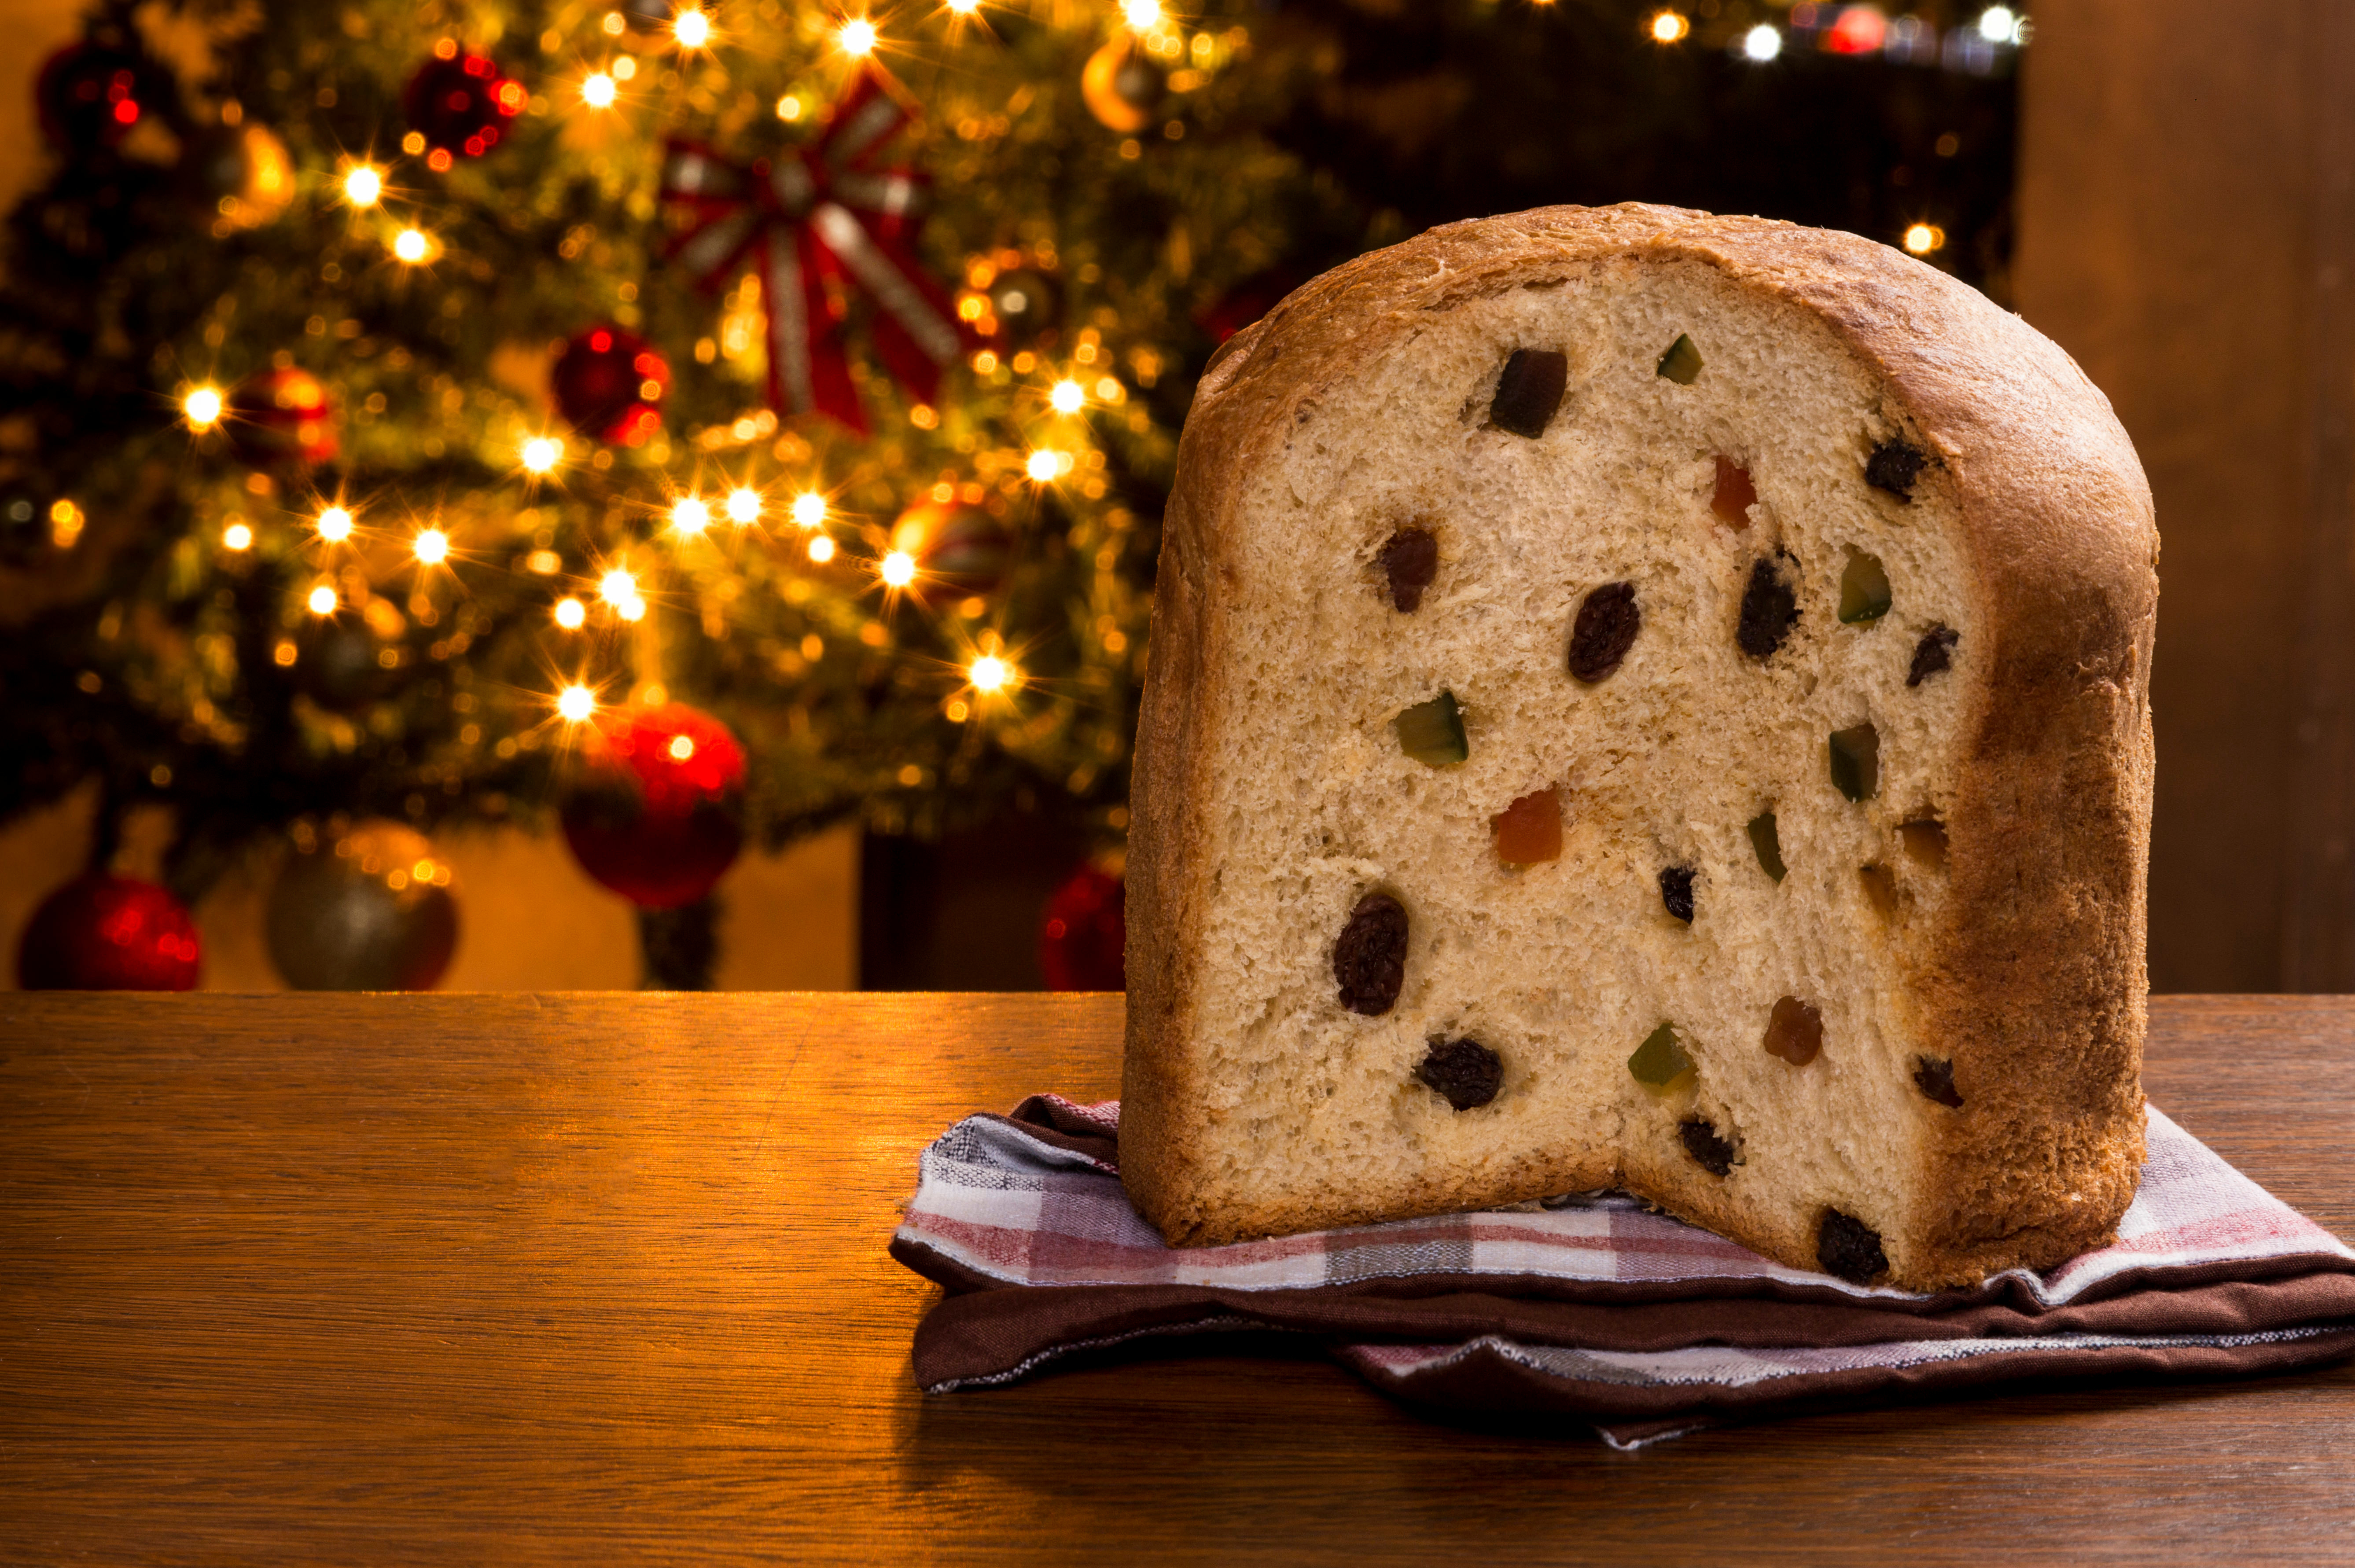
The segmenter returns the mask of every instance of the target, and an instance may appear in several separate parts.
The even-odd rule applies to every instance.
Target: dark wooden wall
[[[2355,683],[2355,530],[2350,530],[2347,443],[2355,362],[2346,291],[2355,286],[2355,8],[2339,0],[2041,0],[2025,63],[2015,286],[2021,313],[2068,348],[2111,398],[2149,471],[2163,540],[2161,607],[2154,697],[2159,759],[2151,882],[2150,980],[2158,991],[2355,990],[2355,766],[2349,700]]]

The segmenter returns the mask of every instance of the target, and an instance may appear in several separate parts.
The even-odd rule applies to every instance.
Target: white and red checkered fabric
[[[1293,1289],[1366,1279],[1438,1273],[1561,1280],[1670,1282],[1735,1278],[1795,1282],[1863,1298],[1908,1298],[1909,1292],[1860,1286],[1774,1262],[1616,1193],[1574,1197],[1550,1210],[1532,1205],[1355,1227],[1210,1247],[1169,1248],[1131,1206],[1113,1165],[1045,1142],[1014,1121],[977,1116],[961,1122],[927,1150],[899,1234],[1005,1286],[1198,1284],[1241,1289]],[[2044,1307],[2057,1306],[2127,1271],[2324,1254],[2355,1263],[2355,1251],[2259,1187],[2154,1107],[2147,1114],[2147,1154],[2139,1192],[2120,1224],[2117,1242],[2040,1276],[2021,1270],[1998,1277]],[[1118,1102],[1082,1107],[1060,1101],[1067,1111],[1115,1132]]]
[[[1380,1388],[1413,1401],[1513,1403],[1519,1388],[1541,1405],[1593,1412],[1605,1439],[1637,1444],[1693,1428],[1675,1412],[1767,1406],[1776,1395],[1934,1387],[2039,1375],[2202,1375],[2306,1363],[2355,1344],[2355,1251],[2260,1188],[2157,1109],[2149,1111],[2142,1185],[2113,1243],[2042,1274],[2014,1270],[1969,1291],[1935,1298],[1857,1285],[1774,1262],[1616,1194],[1585,1194],[1515,1207],[1201,1248],[1169,1248],[1129,1205],[1105,1141],[1046,1134],[1005,1117],[969,1117],[928,1148],[892,1251],[959,1292],[1018,1292],[1033,1301],[1161,1302],[1189,1288],[1204,1303],[1189,1316],[1140,1325],[1106,1305],[1103,1333],[1088,1332],[1089,1314],[1057,1311],[1062,1332],[985,1365],[986,1356],[928,1385],[935,1392],[1011,1382],[1070,1351],[1138,1338],[1260,1326],[1316,1327],[1298,1304],[1346,1294],[1413,1295],[1417,1284],[1489,1298],[1666,1305],[1735,1295],[1885,1310],[1889,1338],[1829,1345],[1701,1343],[1639,1351],[1481,1333],[1444,1342],[1375,1342],[1328,1334],[1330,1353]],[[2264,1289],[2296,1276],[2322,1319],[2262,1314],[2243,1332],[2237,1298],[2219,1311],[2217,1289]],[[1117,1136],[1118,1104],[1085,1106],[1044,1097],[1068,1131]],[[1950,1309],[2000,1302],[2007,1317],[1959,1322]],[[1251,1304],[1282,1298],[1290,1313],[1258,1313]],[[2126,1320],[2135,1332],[2087,1331]],[[2040,1317],[2071,1328],[2040,1333]]]

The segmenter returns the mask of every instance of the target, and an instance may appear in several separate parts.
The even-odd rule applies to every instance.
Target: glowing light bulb
[[[1075,380],[1065,379],[1054,384],[1050,396],[1050,405],[1057,413],[1068,415],[1078,412],[1085,403],[1085,391]]]
[[[1060,454],[1050,450],[1042,449],[1030,453],[1026,464],[1026,472],[1032,481],[1042,483],[1052,481],[1060,471]]]
[[[979,0],[944,0],[945,8],[954,15],[963,17],[968,17],[976,14],[979,8]]]
[[[839,45],[845,53],[854,58],[862,58],[873,53],[879,40],[876,29],[866,18],[855,18],[844,24],[837,35]]]
[[[996,655],[983,655],[971,662],[967,669],[968,680],[976,691],[987,694],[999,692],[1014,682],[1016,672],[1006,661]]]
[[[683,763],[692,758],[697,749],[691,736],[682,734],[674,736],[666,749],[672,761]]]
[[[602,109],[611,107],[616,100],[618,89],[613,77],[601,70],[584,79],[581,90],[583,101],[592,108]]]
[[[1139,32],[1148,31],[1160,23],[1162,15],[1159,0],[1123,0],[1122,9],[1124,21],[1129,27]]]
[[[600,597],[610,605],[618,606],[639,598],[639,590],[635,577],[625,569],[616,568],[604,573],[600,582]]]
[[[421,230],[412,227],[403,229],[397,235],[392,247],[395,256],[404,263],[416,264],[425,260],[430,251],[430,239]]]
[[[331,506],[321,513],[316,521],[316,530],[320,538],[329,543],[340,543],[348,539],[353,533],[354,522],[352,515],[345,507]]]
[[[642,620],[646,612],[646,604],[643,598],[633,597],[623,600],[615,606],[615,612],[624,621],[634,623]]]
[[[240,522],[229,524],[223,532],[222,542],[225,547],[231,551],[243,551],[250,547],[254,537],[252,529],[246,524]]]
[[[820,533],[810,539],[806,547],[808,557],[812,562],[822,565],[831,561],[837,552],[835,541],[828,535]]]
[[[218,423],[223,411],[223,401],[220,392],[209,387],[199,387],[185,394],[182,406],[187,423],[194,429],[200,430],[208,429]]]
[[[673,21],[674,37],[681,47],[691,49],[705,48],[711,35],[711,25],[708,14],[698,9],[687,9],[677,12]]]
[[[1649,27],[1650,35],[1655,41],[1663,44],[1673,44],[1684,38],[1689,31],[1689,24],[1684,16],[1672,10],[1663,10],[1653,16]]]
[[[792,503],[790,511],[792,519],[795,524],[805,529],[813,529],[824,524],[828,510],[826,500],[821,495],[813,492],[797,495]]]
[[[1983,38],[1992,43],[2007,43],[2014,41],[2017,29],[2017,17],[2008,6],[1995,5],[1983,12],[1978,19],[1977,29]]]
[[[354,207],[368,207],[376,205],[381,197],[383,186],[380,172],[369,164],[356,164],[346,172],[342,185],[345,196]]]
[[[879,567],[879,575],[886,585],[894,588],[905,588],[914,580],[916,567],[913,557],[904,551],[893,550],[884,556]]]
[[[585,685],[575,683],[564,688],[558,696],[556,705],[559,715],[569,723],[578,724],[589,720],[597,706],[593,693]]]
[[[338,596],[336,589],[328,584],[322,583],[314,587],[309,593],[306,599],[307,608],[313,614],[322,616],[332,614],[338,607]]]
[[[1904,249],[1914,256],[1926,255],[1943,247],[1945,238],[1942,228],[1927,223],[1915,223],[1905,230],[1902,240]]]
[[[696,535],[702,533],[711,521],[709,504],[696,496],[681,497],[672,507],[671,524],[680,534]]]
[[[561,459],[563,452],[562,440],[550,437],[537,437],[526,440],[522,446],[520,455],[522,465],[530,474],[544,474],[551,471]]]
[[[757,491],[741,487],[730,493],[725,504],[726,514],[731,522],[740,524],[748,524],[758,520],[762,510],[762,497]]]
[[[568,630],[578,630],[586,622],[586,608],[578,598],[567,597],[558,602],[553,610],[553,617],[559,626]]]
[[[1768,62],[1778,57],[1782,48],[1782,37],[1771,25],[1762,23],[1750,28],[1742,35],[1741,49],[1745,58],[1757,63]]]
[[[412,555],[421,564],[429,566],[438,565],[446,560],[450,550],[450,542],[446,532],[437,528],[427,528],[420,532],[412,541]]]

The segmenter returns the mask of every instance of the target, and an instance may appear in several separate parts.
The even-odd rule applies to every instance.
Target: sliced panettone
[[[1123,1173],[1135,1202],[1174,1244],[1204,1244],[1620,1185],[1785,1263],[1923,1288],[2059,1261],[2107,1237],[2132,1194],[2141,1155],[2144,916],[2157,539],[2140,466],[2105,401],[2060,349],[1965,285],[1858,237],[1657,208],[1552,209],[1450,227],[1348,265],[1305,287],[1220,352],[1197,392],[1167,521],[1133,802]]]

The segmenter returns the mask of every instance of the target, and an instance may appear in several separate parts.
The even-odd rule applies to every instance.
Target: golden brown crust
[[[1945,1199],[1899,1274],[1917,1288],[1977,1279],[1997,1266],[2046,1266],[2108,1238],[2133,1192],[2143,1152],[2139,1062],[2145,1019],[2144,886],[2152,771],[2147,684],[2156,609],[2158,539],[2140,465],[2106,401],[2060,349],[1967,287],[1891,249],[1850,235],[1633,204],[1606,209],[1552,208],[1447,227],[1336,269],[1296,291],[1212,360],[1187,423],[1163,546],[1149,675],[1136,754],[1128,901],[1130,983],[1122,1169],[1137,1207],[1175,1244],[1199,1244],[1401,1212],[1205,1213],[1188,1198],[1204,1127],[1189,1012],[1203,897],[1185,846],[1200,842],[1206,750],[1190,739],[1217,726],[1226,527],[1252,475],[1303,408],[1431,312],[1609,259],[1700,263],[1823,320],[1887,385],[1889,420],[1932,456],[1973,568],[1986,647],[1949,832],[1954,875],[1935,928],[1913,946],[1913,988],[1924,1038],[1948,1044],[1963,1107],[1945,1112],[1923,1182]],[[1808,1265],[1813,1238],[1753,1235],[1692,1183],[1530,1160],[1507,1175],[1418,1193],[1414,1210],[1431,1213],[1624,1180],[1648,1196],[1771,1254]]]

